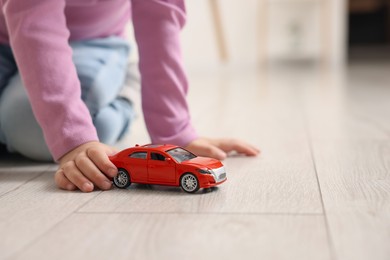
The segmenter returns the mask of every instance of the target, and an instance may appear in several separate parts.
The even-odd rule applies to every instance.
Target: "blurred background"
[[[346,61],[353,59],[368,58],[383,58],[389,56],[390,26],[390,0],[247,0],[243,1],[229,0],[198,0],[186,2],[188,17],[187,24],[182,35],[183,51],[187,67],[191,69],[207,68],[217,66],[222,63],[239,66],[244,65],[262,64],[272,62],[298,62],[321,63],[336,66],[344,65]]]

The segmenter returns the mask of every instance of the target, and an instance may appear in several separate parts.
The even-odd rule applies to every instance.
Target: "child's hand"
[[[184,147],[190,151],[197,155],[202,156],[210,157],[222,160],[226,158],[228,152],[235,151],[239,153],[242,153],[249,156],[255,156],[260,153],[260,150],[255,147],[244,142],[240,140],[234,139],[215,139],[201,137],[191,142],[188,146]]]
[[[89,192],[93,191],[95,185],[101,189],[106,190],[111,188],[112,182],[106,177],[108,176],[112,178],[117,175],[117,169],[113,163],[109,159],[107,155],[113,154],[115,150],[108,146],[98,142],[88,142],[77,147],[60,158],[59,162],[60,162],[59,168],[55,174],[55,181],[57,186],[62,189],[73,190],[77,188],[84,192]]]

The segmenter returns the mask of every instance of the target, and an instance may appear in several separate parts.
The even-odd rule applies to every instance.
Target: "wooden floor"
[[[228,172],[228,181],[216,189],[193,195],[186,194],[179,189],[156,186],[134,185],[128,190],[95,191],[87,194],[57,190],[54,184],[53,175],[56,165],[34,163],[18,157],[0,159],[0,259],[207,259],[280,259],[315,260],[319,259],[390,260],[390,64],[359,63],[350,65],[346,71],[333,72],[322,68],[273,66],[267,69],[242,68],[238,69],[228,68],[205,72],[190,73],[191,88],[189,97],[193,120],[202,136],[230,136],[245,139],[261,148],[263,154],[255,158],[231,157],[224,161]],[[141,114],[123,146],[146,143],[148,140]]]

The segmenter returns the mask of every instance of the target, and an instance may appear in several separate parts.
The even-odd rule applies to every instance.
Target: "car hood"
[[[180,164],[185,165],[187,165],[194,166],[199,168],[203,168],[208,167],[206,168],[214,169],[222,167],[223,165],[219,160],[211,158],[203,157],[196,157],[190,160],[184,161]]]

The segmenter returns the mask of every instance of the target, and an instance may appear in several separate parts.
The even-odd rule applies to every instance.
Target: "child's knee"
[[[107,82],[98,78],[90,79],[86,80],[86,76],[80,78],[82,89],[82,98],[84,102],[87,106],[89,110],[92,115],[96,114],[100,109],[107,106],[115,97],[116,93],[110,91],[110,84]]]
[[[52,161],[52,157],[45,142],[42,131],[33,114],[30,103],[26,94],[22,93],[18,94],[9,92],[2,95],[0,106],[0,123],[3,141],[7,146],[8,150],[11,152],[17,152],[29,158],[36,160]]]
[[[120,52],[113,50],[106,50],[96,55],[90,55],[90,57],[81,56],[85,59],[78,58],[74,58],[75,63],[78,76],[80,81],[82,93],[82,98],[92,114],[94,114],[100,109],[108,105],[115,100],[118,94],[124,85],[127,63],[127,58]]]
[[[96,128],[100,141],[104,143],[112,145],[122,138],[126,134],[129,129],[134,117],[134,113],[132,104],[129,100],[122,98],[117,99],[108,106],[100,110],[94,118],[94,124]]]

